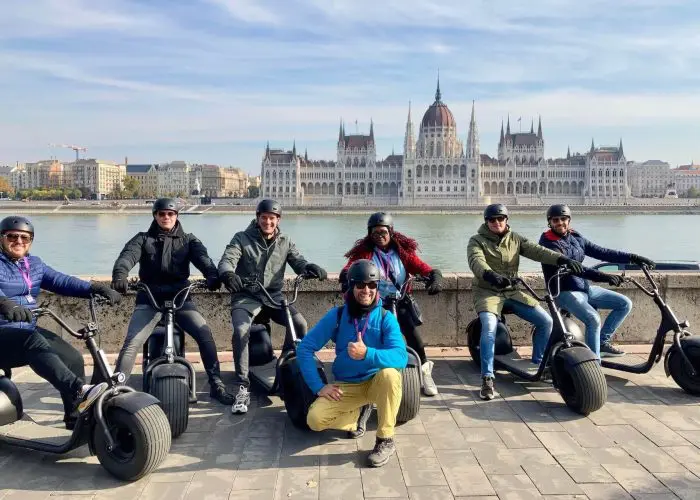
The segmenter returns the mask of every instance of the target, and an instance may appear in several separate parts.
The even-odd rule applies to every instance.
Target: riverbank
[[[41,203],[1,202],[0,213],[15,213],[29,215],[33,214],[50,215],[94,215],[101,214],[120,215],[146,215],[151,213],[151,205],[135,205],[106,202],[95,204],[79,204],[63,205],[59,203]],[[441,207],[370,206],[366,207],[297,207],[283,208],[285,215],[328,215],[332,216],[365,214],[372,211],[386,211],[396,214],[431,215],[455,215],[459,214],[478,215],[482,213],[484,206]],[[617,205],[573,205],[569,205],[575,213],[581,215],[609,214],[626,215],[631,213],[638,214],[700,214],[700,205],[683,205],[669,204],[659,205],[639,204]],[[188,205],[180,214],[191,215],[251,213],[255,209],[253,204],[247,205]],[[539,215],[546,211],[549,205],[508,205],[509,211],[513,213]]]

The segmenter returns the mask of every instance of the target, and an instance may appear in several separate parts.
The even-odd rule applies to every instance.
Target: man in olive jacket
[[[284,273],[288,263],[297,274],[304,273],[322,280],[326,279],[327,272],[317,265],[308,262],[300,253],[288,235],[281,232],[278,226],[282,211],[280,204],[274,200],[264,199],[256,206],[256,217],[245,231],[237,232],[226,248],[218,266],[218,270],[221,281],[232,294],[232,314],[233,336],[232,343],[237,382],[239,387],[231,413],[246,413],[250,404],[249,383],[249,330],[254,317],[260,313],[279,324],[286,325],[284,312],[271,304],[263,292],[253,285],[257,279],[275,300],[279,300],[284,283]],[[302,338],[308,329],[304,318],[293,306],[288,306],[297,337]],[[288,331],[283,349],[291,348]]]
[[[515,314],[535,326],[532,355],[532,362],[537,364],[541,362],[553,324],[550,316],[539,304],[537,300],[522,291],[515,289],[512,279],[517,278],[520,255],[545,264],[567,266],[575,275],[583,272],[580,263],[567,258],[561,254],[545,248],[510,230],[507,207],[500,204],[491,204],[484,211],[485,223],[479,228],[478,233],[470,238],[468,245],[468,264],[474,276],[472,288],[475,309],[481,322],[480,350],[482,383],[480,394],[481,399],[491,400],[495,397],[493,368],[495,345],[495,338],[499,317],[505,305]]]

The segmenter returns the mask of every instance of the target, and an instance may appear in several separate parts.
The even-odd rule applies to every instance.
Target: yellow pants
[[[379,370],[371,379],[358,383],[336,383],[342,389],[343,393],[340,401],[332,401],[320,396],[311,406],[307,418],[307,422],[310,428],[315,431],[334,429],[351,431],[356,429],[361,407],[371,403],[375,404],[377,408],[378,424],[377,437],[382,438],[393,437],[396,419],[402,396],[402,375],[400,371],[392,368]]]

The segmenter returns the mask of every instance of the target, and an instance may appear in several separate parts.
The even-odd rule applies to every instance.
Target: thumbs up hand
[[[361,332],[358,332],[357,338],[357,342],[349,342],[348,345],[347,350],[350,357],[355,360],[362,360],[365,358],[367,351],[367,347],[364,343]]]

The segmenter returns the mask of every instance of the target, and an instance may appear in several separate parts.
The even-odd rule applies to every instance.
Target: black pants
[[[404,336],[409,347],[416,351],[420,359],[421,364],[424,364],[427,360],[423,339],[420,334],[419,328],[414,323],[411,314],[405,305],[401,304],[397,304],[397,311],[396,313],[401,331]]]
[[[250,386],[249,377],[249,332],[253,319],[252,315],[247,309],[235,308],[232,311],[233,336],[232,341],[234,365],[236,372],[236,385]],[[303,316],[293,306],[289,306],[296,337],[299,339],[303,338],[307,331],[307,323]],[[283,310],[262,305],[261,317],[271,320],[278,324],[286,326],[286,316]],[[287,330],[283,346],[283,351],[293,347],[290,332]]]
[[[84,383],[83,378],[78,376],[69,369],[57,353],[53,351],[51,345],[44,336],[35,330],[12,328],[1,328],[0,333],[0,367],[14,368],[29,365],[33,371],[53,385],[61,394],[66,412],[69,413],[77,395]],[[54,344],[58,344],[53,338]],[[69,402],[70,406],[66,407]]]
[[[174,314],[174,320],[177,324],[181,328],[194,339],[198,346],[203,364],[210,383],[220,380],[220,369],[215,342],[211,331],[205,320],[192,301],[188,300],[181,309]],[[117,360],[116,369],[129,377],[132,371],[138,353],[161,319],[162,314],[146,304],[137,304],[127,329],[127,335]]]

